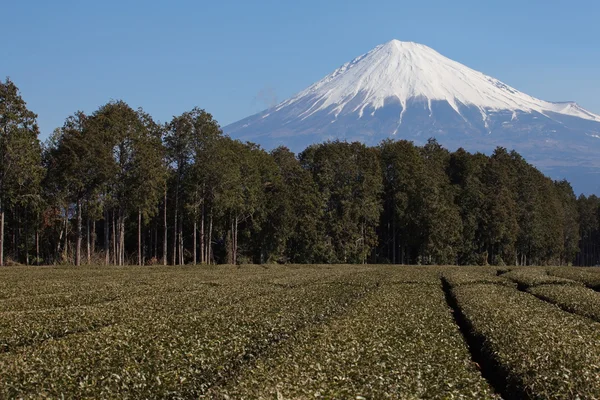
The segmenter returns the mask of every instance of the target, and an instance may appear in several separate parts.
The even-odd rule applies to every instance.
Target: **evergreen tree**
[[[37,115],[28,109],[15,84],[8,77],[4,82],[0,82],[0,266],[4,265],[5,233],[5,218],[7,210],[12,210],[14,215],[12,216],[16,223],[13,227],[16,232],[15,237],[19,238],[21,229],[20,222],[24,214],[28,213],[34,206],[40,202],[40,184],[44,172],[41,165],[41,147],[38,139],[39,131],[36,121]],[[23,247],[28,260],[28,237],[27,233],[24,237]],[[21,244],[16,240],[13,256],[18,258]]]
[[[455,187],[456,193],[455,202],[459,210],[462,222],[462,234],[461,243],[458,247],[458,264],[482,264],[482,254],[485,250],[485,245],[482,240],[482,221],[484,209],[484,185],[482,181],[483,173],[488,161],[488,157],[481,153],[471,154],[460,148],[451,155],[448,169],[448,173],[451,183]]]
[[[516,252],[515,245],[519,232],[519,226],[517,218],[516,183],[516,176],[510,154],[503,148],[498,147],[489,159],[486,167],[483,173],[484,193],[485,198],[482,216],[482,239],[485,245],[484,262],[491,264],[501,265],[516,259]]]
[[[457,260],[457,251],[460,244],[462,233],[462,222],[460,216],[459,209],[454,202],[454,190],[446,173],[449,161],[449,153],[434,140],[430,139],[421,152],[424,159],[423,178],[420,183],[418,204],[420,217],[419,225],[423,241],[421,245],[420,262],[428,264],[455,264]]]
[[[159,201],[166,183],[167,172],[163,162],[165,152],[162,143],[162,139],[164,132],[162,126],[154,121],[149,114],[140,109],[137,113],[141,126],[132,139],[133,153],[131,163],[131,171],[128,175],[128,184],[131,195],[131,210],[137,210],[138,218],[138,265],[143,265],[142,232],[143,225],[147,224],[149,220],[157,214]]]
[[[383,188],[381,169],[377,150],[356,142],[350,143],[337,141],[311,146],[300,155],[303,164],[312,174],[321,194],[322,206],[324,210],[323,223],[325,230],[325,246],[324,259],[329,262],[366,262],[377,244],[376,230],[382,208],[381,195]]]
[[[580,231],[580,245],[579,243],[580,253],[577,259],[577,264],[584,266],[593,266],[600,263],[600,249],[598,244],[600,240],[600,199],[595,195],[585,196],[581,195],[577,201]]]
[[[270,207],[264,224],[265,242],[270,243],[272,250],[270,259],[284,262],[303,263],[319,262],[320,246],[322,242],[321,233],[319,229],[322,214],[318,189],[309,171],[303,169],[299,161],[291,151],[284,147],[280,147],[270,152],[278,169],[279,179],[275,180],[272,186],[269,201]]]
[[[565,180],[561,180],[554,183],[556,191],[562,207],[562,212],[558,217],[562,219],[563,233],[563,250],[560,259],[560,264],[564,263],[569,264],[574,261],[579,249],[579,242],[580,238],[577,203],[577,199],[573,190],[569,182]]]
[[[419,192],[419,184],[422,180],[423,170],[423,160],[417,147],[411,142],[386,140],[380,146],[381,159],[384,182],[384,210],[381,233],[385,236],[382,240],[387,250],[385,258],[393,263],[409,263],[416,262],[421,244],[421,240],[416,233],[419,226],[418,216]]]

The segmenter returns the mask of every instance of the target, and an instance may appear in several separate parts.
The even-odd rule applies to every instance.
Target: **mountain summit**
[[[272,108],[225,127],[225,132],[236,138],[258,142],[267,148],[285,145],[298,152],[310,144],[330,139],[358,140],[373,145],[386,138],[410,139],[419,144],[434,136],[450,150],[460,147],[473,151],[491,152],[498,145],[519,151],[531,162],[555,177],[566,177],[576,182],[581,180],[581,173],[600,172],[600,116],[587,111],[574,102],[548,102],[525,94],[496,79],[462,65],[421,44],[392,40],[345,64],[326,77],[289,99]],[[597,189],[598,182],[592,182],[593,187],[579,188],[588,192]],[[574,168],[580,172],[573,179]]]

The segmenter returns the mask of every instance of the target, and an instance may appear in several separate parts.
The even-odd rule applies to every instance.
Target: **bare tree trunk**
[[[62,249],[63,231],[64,233],[62,226],[59,235],[59,239],[57,243],[56,254],[55,252],[54,258],[54,262],[55,262],[57,257],[60,257]]]
[[[154,220],[153,240],[154,245],[153,250],[153,257],[157,262],[158,260],[158,223],[156,217]]]
[[[124,252],[124,243],[125,223],[125,218],[122,214],[122,212],[120,212],[120,260],[120,264],[121,266],[125,265]]]
[[[5,214],[3,206],[0,199],[0,266],[4,266],[4,224]]]
[[[96,222],[94,219],[92,222],[91,242],[91,254],[95,254],[96,248]]]
[[[25,234],[24,242],[25,254],[25,258],[26,264],[28,267],[29,263],[29,258],[28,237],[29,229],[27,210],[25,210],[24,226]]]
[[[82,232],[82,215],[81,208],[82,208],[80,199],[78,199],[76,205],[76,210],[77,228],[76,236],[75,263],[76,267],[81,265],[81,254]]]
[[[87,264],[90,265],[91,263],[91,252],[90,233],[90,225],[89,214],[86,220],[86,232],[87,252]]]
[[[393,248],[392,255],[392,263],[396,265],[396,254],[397,244],[396,239],[397,241],[396,230],[396,220],[395,216],[392,216],[392,226],[393,234],[392,232],[393,239],[392,244]]]
[[[213,223],[212,210],[209,219],[209,230],[207,248],[207,262],[210,266],[211,263],[212,251],[212,233]]]
[[[142,217],[141,210],[139,210],[138,213],[138,265],[142,267],[142,248],[141,243],[142,237],[141,233],[142,227]]]
[[[204,221],[205,217],[204,212],[204,204],[202,205],[200,233],[201,253],[201,264],[205,264],[205,244],[204,225]]]
[[[63,258],[65,262],[68,260],[68,206],[69,205],[65,206],[65,217],[64,221],[65,231],[65,242],[63,252],[64,250],[64,254]]]
[[[173,265],[177,265],[177,246],[178,228],[177,224],[178,220],[178,209],[177,211],[178,205],[178,200],[176,195],[176,201],[175,210],[174,215],[175,213],[174,222],[174,227],[173,248]]]
[[[116,216],[113,212],[113,219],[114,229],[113,227],[114,233],[113,231],[114,236],[113,241],[114,239],[115,257],[114,255],[115,261],[114,265],[120,265],[120,257],[121,253],[120,246],[120,216],[118,212]]]
[[[197,223],[196,218],[194,218],[193,229],[193,243],[194,241],[193,248],[193,264],[194,266],[197,265]]]
[[[39,229],[40,228],[36,227],[35,239],[36,251],[36,265],[39,265],[40,263],[39,244]]]
[[[401,247],[401,264],[404,265],[405,263],[405,248],[404,243]]]
[[[105,265],[109,265],[110,263],[110,242],[109,221],[109,214],[107,210],[105,210],[104,213],[104,241],[105,261]]]
[[[233,253],[233,264],[237,266],[237,254],[238,246],[237,248],[238,232],[238,217],[236,214],[234,225],[234,235],[233,242],[234,246]]]
[[[184,254],[183,232],[183,221],[180,221],[179,226],[179,264],[181,265],[185,265]]]
[[[15,260],[20,261],[20,256],[19,245],[21,241],[21,216],[20,209],[17,205],[16,207],[15,214],[17,218],[17,222],[16,220],[17,225],[15,231],[15,237],[13,241],[13,252],[15,259]],[[590,255],[591,257],[591,252]]]
[[[167,189],[165,184],[164,199],[164,205],[163,209],[164,215],[164,226],[163,247],[163,265],[167,266],[167,258],[168,240],[168,236],[167,215]]]
[[[112,216],[112,247],[113,253],[112,257],[113,261],[113,265],[117,265],[117,245],[116,226],[115,213],[113,209]]]
[[[362,259],[362,263],[365,264],[366,264],[365,244],[365,223],[363,219],[362,226],[362,242],[361,247]]]
[[[235,242],[235,232],[234,219],[230,216],[230,225],[225,242],[226,246],[229,246],[226,250],[226,258],[225,263],[234,265]]]

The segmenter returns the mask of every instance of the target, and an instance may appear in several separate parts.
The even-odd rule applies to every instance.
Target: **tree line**
[[[520,265],[568,264],[593,265],[600,263],[600,200],[595,196],[576,196],[568,181],[553,181],[525,161],[518,153],[499,147],[489,156],[460,149],[452,153],[432,139],[423,147],[404,140],[385,140],[375,147],[338,141],[311,145],[297,156],[283,146],[269,152],[252,143],[243,143],[224,135],[212,115],[197,107],[173,118],[169,123],[159,123],[141,109],[135,110],[122,101],[111,101],[89,115],[78,110],[42,144],[35,114],[28,109],[15,84],[8,78],[0,86],[0,264],[161,264],[168,265],[228,263],[366,263]]]

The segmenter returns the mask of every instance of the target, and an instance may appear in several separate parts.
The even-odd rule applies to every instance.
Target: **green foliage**
[[[279,179],[274,179],[269,189],[270,199],[264,225],[265,241],[272,247],[271,260],[296,263],[310,263],[318,260],[319,249],[322,239],[322,233],[319,228],[322,212],[320,205],[320,195],[317,187],[309,171],[303,169],[299,161],[291,151],[284,147],[280,147],[270,153],[276,165],[275,176]]]
[[[34,203],[39,193],[40,182],[43,176],[43,170],[41,166],[41,147],[38,139],[39,131],[36,121],[37,115],[28,109],[15,84],[8,77],[5,82],[0,82],[0,206],[28,205]]]
[[[267,352],[278,342],[290,339],[295,332],[321,324],[342,313],[375,288],[375,281],[364,271],[338,271],[332,274],[328,269],[304,270],[302,275],[289,274],[289,269],[271,272],[254,266],[241,270],[212,270],[207,273],[189,272],[183,269],[164,274],[165,270],[149,271],[144,280],[151,295],[142,298],[130,297],[129,291],[137,286],[122,287],[121,294],[125,297],[114,306],[114,322],[103,328],[90,325],[88,331],[77,335],[67,333],[57,340],[43,340],[38,345],[12,349],[0,359],[0,392],[2,397],[35,397],[42,393],[49,397],[73,397],[124,396],[153,398],[160,397],[199,397],[211,387],[222,384],[224,378],[235,375],[249,361]],[[131,279],[139,275],[139,271],[116,272],[120,278]],[[165,292],[164,281],[180,288],[174,293]],[[101,284],[109,277],[99,277],[96,283]],[[318,285],[310,284],[312,279],[323,283]],[[334,275],[333,282],[327,282],[327,277]],[[87,321],[80,314],[79,324]],[[21,379],[27,373],[29,378]]]
[[[20,253],[24,254],[25,262],[29,261],[27,241],[20,243],[19,225],[24,221],[26,227],[30,222],[28,215],[38,213],[42,206],[42,202],[40,186],[45,171],[42,167],[41,148],[38,138],[39,130],[36,121],[37,115],[28,109],[15,84],[8,77],[4,82],[0,82],[0,266],[4,265],[5,257],[5,238],[10,237],[5,230],[5,216],[12,222],[9,226],[13,238],[13,257],[18,258]]]
[[[600,372],[600,348],[596,345],[600,339],[600,332],[597,327],[597,323],[585,318],[564,312],[557,307],[542,301],[533,296],[502,285],[462,285],[452,289],[452,293],[475,337],[479,338],[483,353],[496,367],[496,375],[501,372],[506,375],[506,392],[517,398],[562,399],[587,398],[598,398],[600,394],[600,382],[596,378]]]
[[[567,311],[587,317],[600,323],[600,293],[591,289],[574,285],[566,285],[547,284],[536,286],[528,289],[528,292],[544,300],[555,304]]]
[[[246,265],[240,266],[198,267],[4,268],[0,274],[0,398],[36,398],[40,396],[74,398],[124,397],[139,398],[350,398],[499,398],[482,376],[496,375],[495,389],[519,398],[597,398],[600,390],[595,376],[600,372],[597,323],[598,293],[581,285],[545,284],[530,287],[527,294],[519,291],[505,278],[496,276],[496,267],[420,267],[323,265],[266,267]],[[463,334],[471,345],[482,349],[481,367],[473,362]],[[452,316],[458,313],[468,324],[459,328]],[[456,301],[455,305],[445,297],[445,291]],[[544,275],[542,268],[529,271]]]
[[[588,287],[600,292],[600,269],[596,268],[562,268],[552,268],[547,272],[553,276],[564,278],[580,282]]]
[[[504,276],[497,276],[497,272],[496,269],[488,267],[458,267],[453,269],[445,268],[441,275],[445,282],[451,287],[457,287],[462,285],[485,284],[496,284],[508,286],[516,288],[517,284]]]
[[[330,262],[365,262],[377,244],[376,228],[382,208],[380,195],[383,189],[381,171],[377,150],[356,142],[350,143],[336,141],[311,146],[300,155],[301,165],[311,173],[321,195],[321,206],[323,210],[323,225],[326,244],[323,249],[322,260]]]
[[[442,290],[439,286],[404,283],[384,284],[380,289],[344,315],[330,323],[300,332],[293,340],[280,346],[271,357],[259,359],[226,386],[216,388],[208,393],[208,397],[221,398],[366,398],[370,399],[393,398],[497,398],[474,365],[448,309]],[[397,281],[395,271],[389,271],[386,280]],[[418,278],[424,271],[412,272],[412,279]]]
[[[535,267],[527,267],[510,271],[502,275],[502,277],[510,279],[515,282],[521,287],[526,288],[542,285],[550,284],[581,285],[580,283],[574,280],[548,275],[544,269]]]

